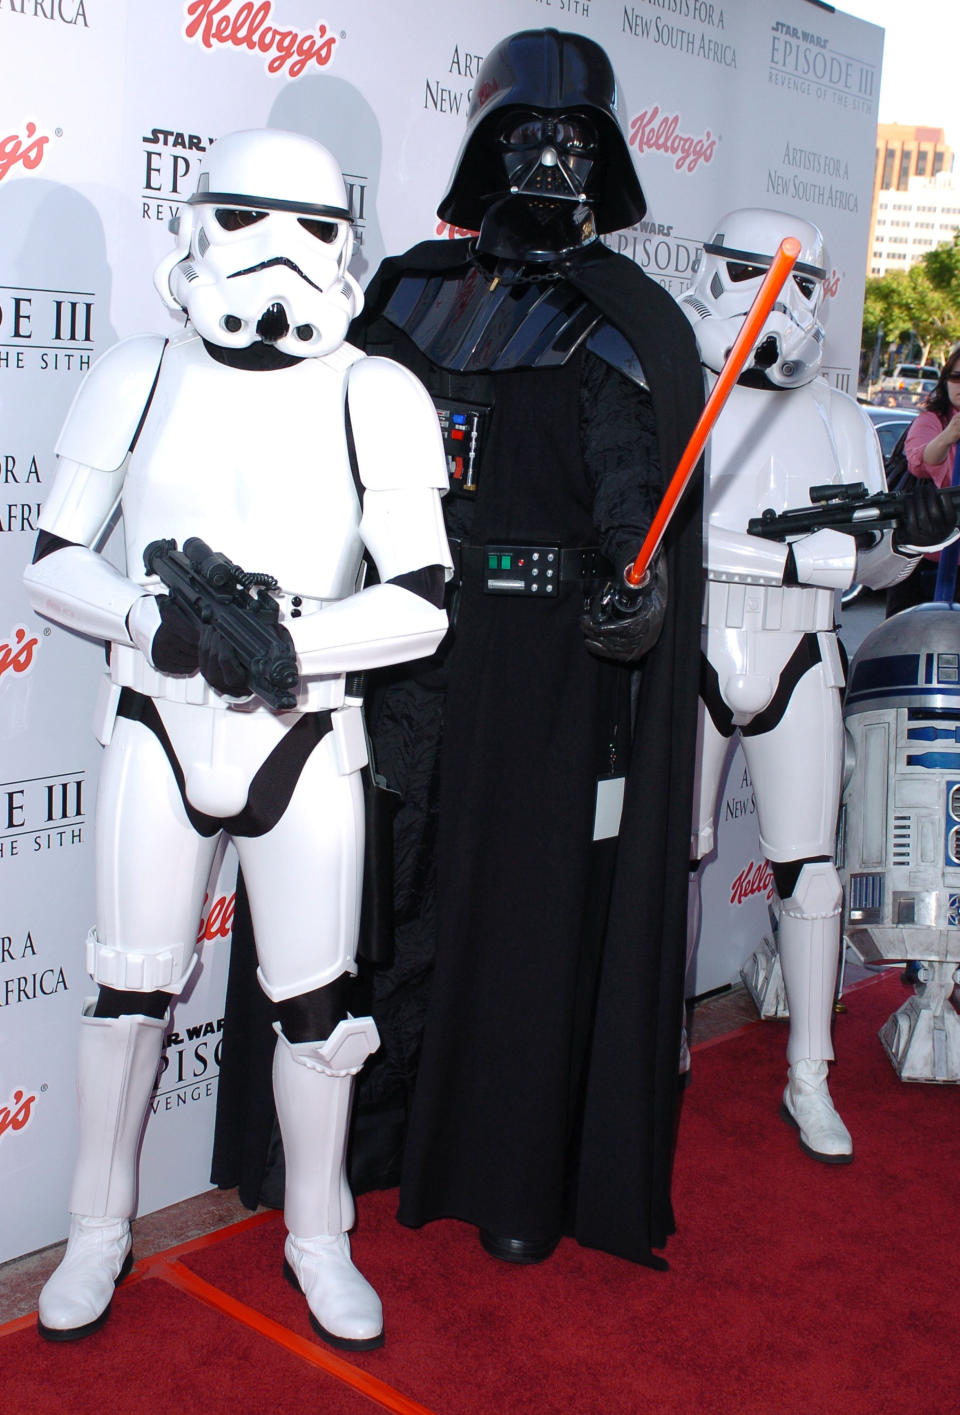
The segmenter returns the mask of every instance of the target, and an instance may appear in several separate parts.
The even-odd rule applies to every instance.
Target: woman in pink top
[[[940,488],[953,485],[957,444],[960,440],[960,341],[952,347],[940,373],[936,386],[909,429],[904,448],[909,469],[914,477],[930,479]],[[913,605],[934,599],[940,551],[921,557],[911,575],[887,593],[886,616]],[[956,479],[960,482],[960,466]]]

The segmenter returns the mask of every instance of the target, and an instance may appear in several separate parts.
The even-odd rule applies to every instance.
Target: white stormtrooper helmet
[[[724,216],[698,259],[694,283],[678,300],[695,330],[702,360],[707,367],[719,373],[783,237],[794,236],[801,242],[801,252],[775,304],[741,376],[741,381],[765,380],[779,388],[793,388],[811,382],[821,368],[825,322],[821,310],[826,272],[824,242],[819,228],[801,218],[768,209],[750,208],[734,211]]]
[[[178,237],[176,248],[157,268],[153,281],[168,308],[185,310],[201,337],[221,347],[240,349],[262,340],[290,356],[315,357],[331,352],[343,342],[350,321],[363,307],[362,291],[347,269],[352,249],[352,227],[341,170],[331,153],[318,142],[295,133],[267,129],[235,132],[221,137],[212,149],[196,190],[172,225]]]

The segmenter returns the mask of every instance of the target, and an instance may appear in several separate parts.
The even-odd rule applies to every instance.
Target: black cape
[[[639,673],[637,721],[595,996],[592,1001],[577,1149],[572,1157],[571,1198],[564,1228],[582,1242],[646,1264],[659,1265],[651,1250],[662,1246],[673,1229],[670,1178],[686,946],[686,901],[696,721],[702,577],[699,480],[688,493],[665,541],[670,585],[669,608],[661,639]],[[655,410],[661,464],[668,477],[677,464],[702,406],[702,374],[692,330],[672,298],[633,264],[600,245],[570,264],[565,276],[627,339],[641,360]],[[400,1218],[415,1225],[446,1211],[505,1231],[495,1220],[485,1224],[482,1170],[488,1156],[474,1153],[480,1174],[470,1199],[451,1202],[450,1193],[470,1191],[470,1179],[435,1183],[430,1167],[443,1168],[445,1142],[462,1117],[455,1115],[458,1086],[461,1108],[490,1106],[489,1098],[471,1094],[456,1008],[468,997],[471,964],[443,966],[438,959],[401,1186]],[[468,242],[426,242],[399,258],[385,261],[367,293],[365,310],[355,329],[356,341],[377,352],[381,315],[398,280],[405,276],[456,269],[468,260]],[[508,1027],[485,1042],[500,1068],[499,1085],[507,1086],[514,1040]],[[446,849],[447,869],[457,844],[468,843],[470,832],[458,823],[456,844]],[[547,1236],[526,1226],[513,1230],[505,1217],[506,1233],[529,1237]],[[554,1039],[544,1033],[535,1044],[549,1049]],[[489,1115],[477,1133],[495,1133]],[[515,1085],[531,1083],[518,1067]],[[476,1067],[491,1064],[478,1049]],[[455,909],[445,917],[449,931],[457,916]],[[479,986],[491,989],[492,969]],[[492,1015],[489,995],[482,1005]]]

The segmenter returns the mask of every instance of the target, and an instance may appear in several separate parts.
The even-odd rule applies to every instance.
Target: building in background
[[[866,276],[879,276],[892,269],[906,269],[938,244],[951,241],[960,223],[960,188],[953,184],[954,151],[946,144],[942,128],[879,123]]]

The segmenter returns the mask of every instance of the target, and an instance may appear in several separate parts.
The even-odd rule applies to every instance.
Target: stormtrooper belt
[[[485,593],[496,595],[521,595],[549,599],[559,595],[559,585],[565,583],[583,584],[612,575],[612,567],[598,547],[563,548],[556,545],[527,543],[500,542],[477,545],[451,539],[450,545],[454,566],[454,576],[460,583],[481,584]]]

